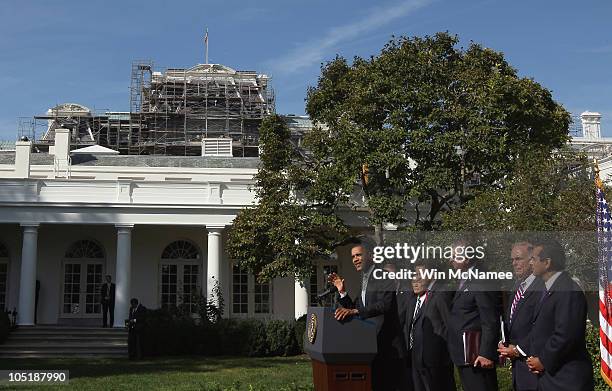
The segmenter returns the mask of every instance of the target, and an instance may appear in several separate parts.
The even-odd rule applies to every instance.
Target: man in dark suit
[[[137,359],[141,359],[143,356],[143,343],[142,338],[145,325],[146,309],[136,298],[132,298],[130,302],[131,303],[128,321],[128,352],[130,360]]]
[[[430,280],[425,273],[427,269],[422,262],[416,262],[415,267],[416,275],[412,282],[413,292],[401,292],[398,296],[398,309],[406,346],[411,357],[412,378],[415,391],[456,391],[453,366],[447,348],[447,325],[450,305],[453,293],[449,291],[443,281]]]
[[[532,263],[533,273],[544,281],[545,287],[541,294],[533,316],[533,324],[528,343],[528,351],[524,351],[529,369],[538,376],[538,391],[592,391],[594,387],[592,365],[586,347],[585,339],[586,331],[587,304],[583,291],[565,270],[565,254],[561,245],[555,240],[545,240],[534,243]]]
[[[513,390],[518,391],[537,391],[537,376],[530,372],[525,359],[519,352],[528,350],[528,340],[532,327],[532,319],[535,308],[539,302],[544,285],[543,281],[532,273],[531,261],[533,248],[530,243],[524,241],[515,243],[511,250],[511,259],[516,282],[509,298],[507,308],[504,314],[504,326],[506,341],[502,341],[497,350],[502,356],[512,360],[512,372]]]
[[[361,273],[362,279],[361,293],[354,301],[349,297],[345,289],[344,280],[336,274],[330,275],[329,279],[336,287],[340,295],[339,303],[342,307],[336,309],[335,318],[340,321],[357,315],[363,319],[371,319],[377,326],[377,342],[378,352],[372,363],[372,385],[374,391],[408,390],[410,386],[405,364],[405,358],[406,354],[397,311],[396,292],[396,286],[391,279],[374,279],[374,271],[377,266],[373,262],[371,257],[373,246],[370,242],[365,240],[353,246],[351,250],[352,261],[357,271]]]
[[[114,317],[115,295],[115,284],[111,282],[112,280],[110,275],[106,275],[106,282],[101,285],[100,292],[100,298],[102,307],[103,315],[103,328],[107,327],[107,311],[110,316],[110,327],[113,327],[114,323]]]
[[[494,290],[489,282],[481,279],[462,279],[459,283],[451,304],[448,325],[448,348],[453,362],[458,368],[463,389],[471,391],[498,391],[495,362],[498,358],[497,347],[500,334],[500,326],[498,310],[501,301],[498,293]],[[453,245],[453,268],[467,272],[471,270],[478,271],[474,257],[466,256],[466,249],[473,246],[465,242],[458,242]],[[479,348],[476,359],[472,362],[466,362],[464,347],[464,336],[480,331]]]

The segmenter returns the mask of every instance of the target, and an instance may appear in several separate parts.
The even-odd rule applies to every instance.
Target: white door
[[[194,300],[194,293],[200,293],[200,269],[199,264],[191,262],[171,261],[162,261],[160,264],[160,303],[162,308],[176,308],[184,305],[193,313],[197,312]]]
[[[103,263],[96,261],[70,260],[64,262],[63,267],[62,302],[61,317],[70,318],[101,318],[100,289],[103,278]]]

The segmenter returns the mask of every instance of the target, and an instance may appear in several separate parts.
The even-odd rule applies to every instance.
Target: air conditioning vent
[[[203,138],[202,141],[202,156],[232,157],[232,138]]]

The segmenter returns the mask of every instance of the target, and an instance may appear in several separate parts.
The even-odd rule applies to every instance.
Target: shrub
[[[145,327],[143,333],[144,354],[148,356],[184,354],[192,354],[196,352],[198,347],[201,343],[196,325],[191,317],[178,312],[165,309],[159,309],[155,310],[148,310],[145,322]]]
[[[267,329],[265,324],[259,320],[246,320],[242,322],[244,327],[247,331],[248,338],[245,345],[249,348],[244,353],[249,356],[255,357],[256,356],[264,356],[269,354],[269,343],[267,337]]]
[[[277,320],[266,323],[260,320],[252,319],[245,320],[229,319],[220,319],[214,323],[206,320],[197,322],[187,313],[179,309],[175,310],[158,309],[149,311],[147,315],[143,339],[145,355],[150,356],[189,354],[197,354],[209,356],[222,355],[249,356],[274,356],[278,355],[287,356],[301,353],[296,332],[295,322]]]
[[[295,323],[281,320],[272,320],[267,325],[266,329],[267,339],[270,351],[270,355],[275,356],[287,356],[294,355],[299,353],[299,345],[297,341],[294,324]]]
[[[5,342],[8,337],[9,332],[11,327],[11,323],[9,317],[7,313],[1,310],[0,315],[0,344]]]
[[[306,322],[307,316],[308,315],[303,315],[295,321],[295,333],[299,347],[300,354],[304,352],[304,345],[306,329],[307,321]]]
[[[201,331],[204,335],[205,344],[201,354],[210,355],[235,355],[258,356],[265,356],[269,354],[269,351],[265,325],[262,321],[252,319],[246,320],[226,319],[222,319],[218,322],[210,327],[204,327]]]
[[[212,335],[216,335],[221,345],[215,354],[261,356],[267,354],[267,345],[253,347],[254,341],[260,341],[261,330],[264,326],[260,321],[254,320],[245,320],[223,319],[215,325],[215,331]],[[263,335],[265,343],[265,332]]]

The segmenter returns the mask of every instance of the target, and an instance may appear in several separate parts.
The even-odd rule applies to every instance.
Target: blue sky
[[[349,58],[376,54],[393,35],[424,35],[442,31],[458,34],[463,43],[474,41],[502,52],[522,76],[532,77],[553,91],[554,98],[573,113],[591,110],[603,113],[603,133],[612,137],[612,2],[587,0],[492,1],[408,0],[357,1],[353,0],[217,1],[28,1],[3,0],[0,7],[0,139],[15,140],[19,117],[45,113],[48,108],[63,102],[76,102],[98,110],[129,110],[130,67],[133,60],[151,59],[158,70],[168,67],[188,67],[204,61],[203,30],[210,28],[210,63],[219,63],[238,69],[254,70],[271,75],[277,98],[277,112],[303,114],[306,88],[316,83],[321,62],[332,59],[337,53]]]

